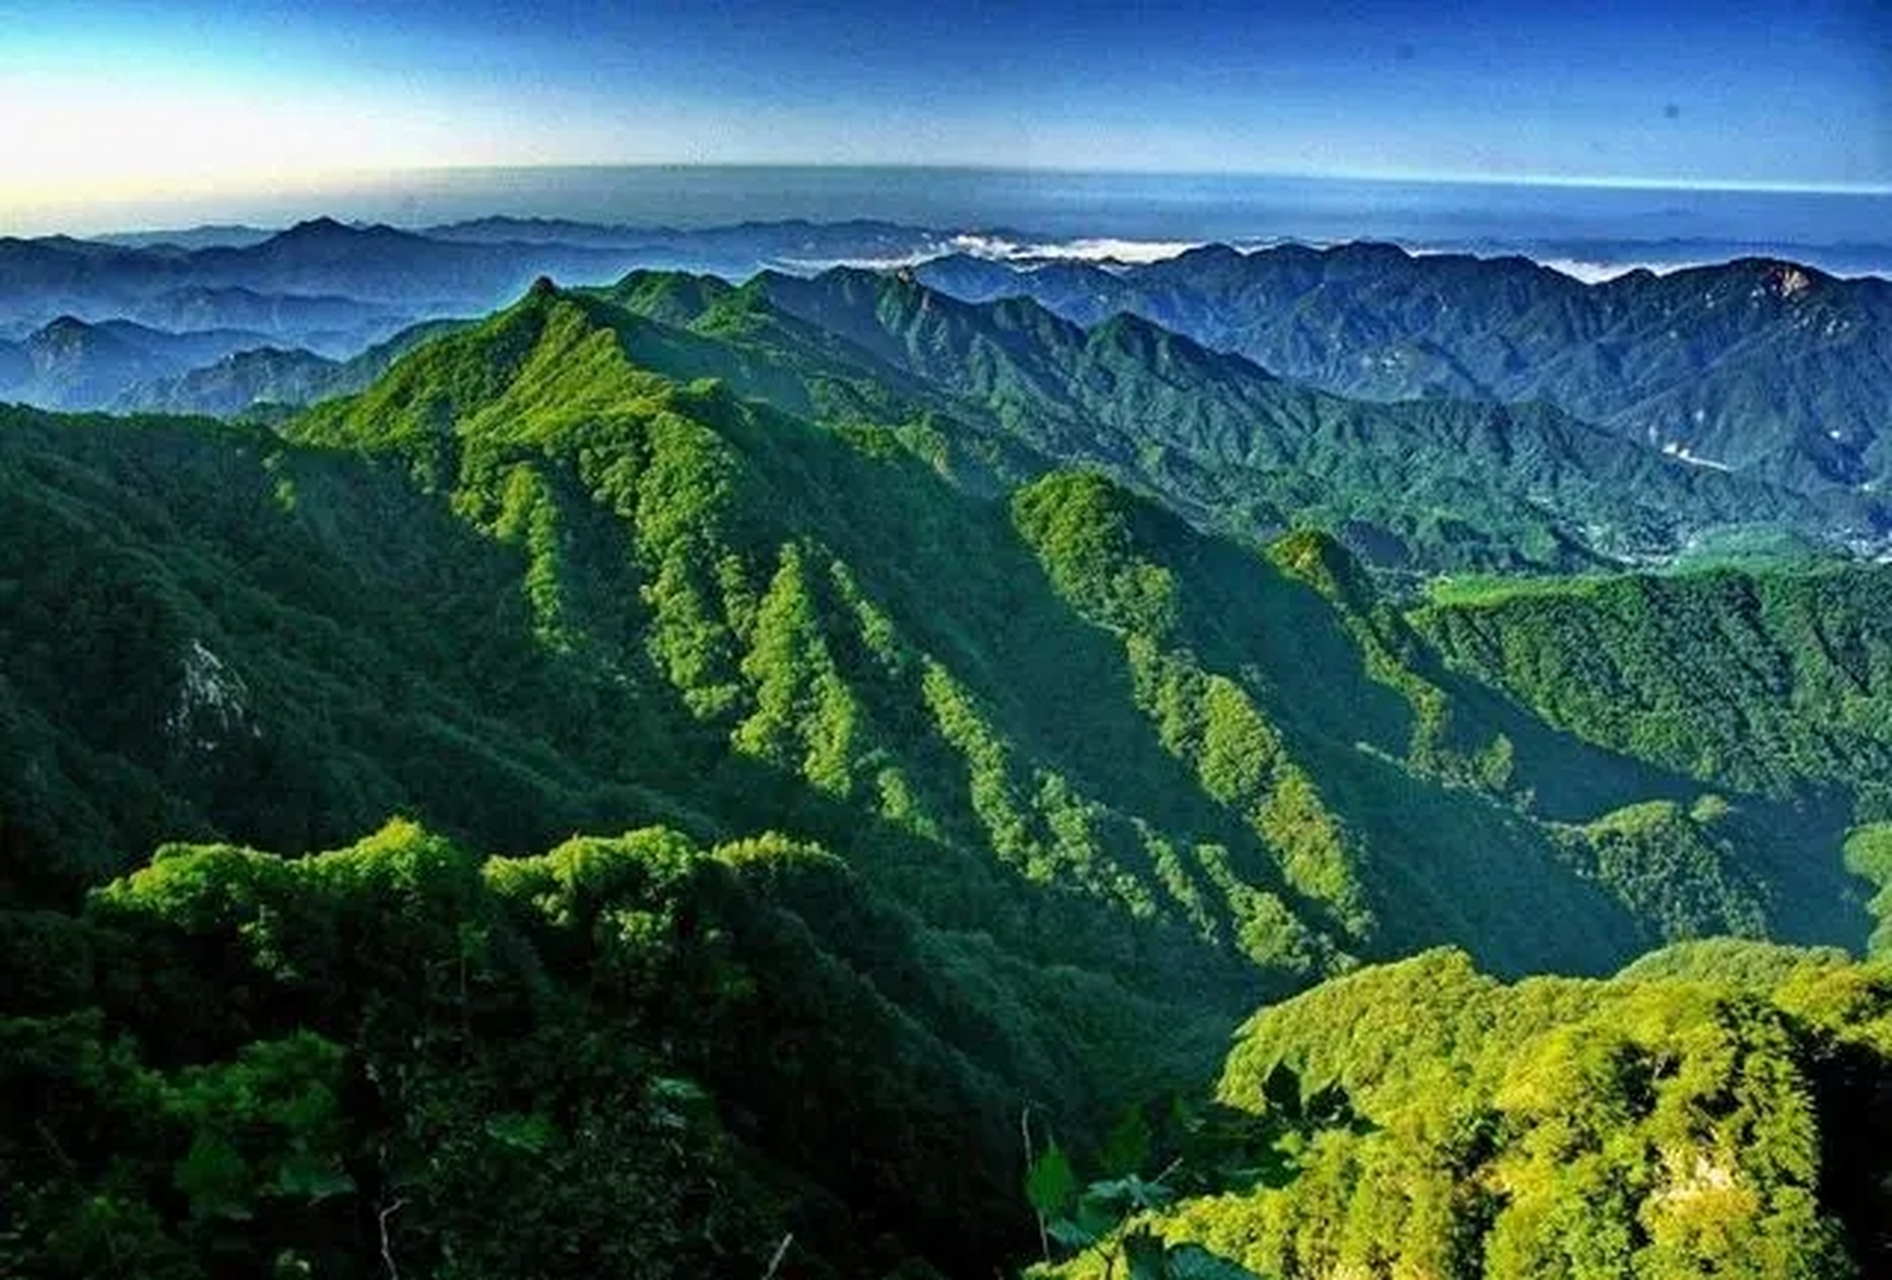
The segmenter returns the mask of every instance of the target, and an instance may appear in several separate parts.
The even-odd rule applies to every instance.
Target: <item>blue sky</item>
[[[621,163],[870,163],[1840,186],[1892,184],[1892,8],[1883,0],[1737,0],[1733,3],[1427,3],[1326,0],[1180,6],[1038,0],[1007,6],[914,0],[831,0],[824,4],[449,0],[291,4],[276,0],[0,0],[0,214],[151,195],[280,189],[353,170],[383,172],[430,165]]]

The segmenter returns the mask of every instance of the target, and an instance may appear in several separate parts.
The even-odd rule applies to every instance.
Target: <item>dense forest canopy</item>
[[[1031,1263],[1076,1275],[1842,1275],[1884,1267],[1887,975],[1875,963],[1892,921],[1892,568],[1825,556],[1630,572],[1611,556],[1725,517],[1812,518],[1795,490],[1682,469],[1545,407],[1341,401],[1129,317],[1080,328],[1030,303],[959,304],[899,276],[843,271],[808,280],[643,273],[588,291],[541,282],[489,319],[425,335],[360,390],[268,421],[0,412],[0,936],[10,981],[0,1013],[1,1135],[0,1261],[20,1276],[974,1275]],[[1586,568],[1579,577],[1466,579],[1464,568]],[[1424,595],[1383,570],[1460,572]]]

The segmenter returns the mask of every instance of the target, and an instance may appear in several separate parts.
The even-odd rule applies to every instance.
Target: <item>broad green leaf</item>
[[[1025,1187],[1028,1201],[1040,1215],[1048,1218],[1062,1216],[1075,1198],[1078,1184],[1070,1162],[1053,1139],[1027,1172]]]

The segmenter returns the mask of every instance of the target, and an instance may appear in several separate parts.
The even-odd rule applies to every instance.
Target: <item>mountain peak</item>
[[[1403,264],[1412,261],[1412,255],[1399,245],[1388,242],[1368,240],[1355,240],[1330,247],[1325,253],[1329,258],[1338,261],[1368,263],[1379,265]]]
[[[1301,528],[1283,535],[1267,546],[1267,557],[1287,575],[1304,583],[1337,605],[1357,613],[1369,610],[1375,595],[1371,582],[1356,556],[1332,534],[1313,528]]]
[[[1756,287],[1783,300],[1793,300],[1830,281],[1832,278],[1815,269],[1792,262],[1773,258],[1754,258],[1738,263],[1758,277]]]
[[[306,239],[339,237],[354,234],[356,230],[331,217],[325,215],[296,223],[279,234],[278,238],[299,238]]]
[[[1172,260],[1179,262],[1186,261],[1193,265],[1225,264],[1244,260],[1246,256],[1238,250],[1224,243],[1212,242],[1187,249]]]
[[[358,245],[374,242],[390,245],[424,245],[429,243],[424,237],[383,224],[346,224],[327,215],[297,223],[273,237],[266,244],[298,247],[309,246]]]

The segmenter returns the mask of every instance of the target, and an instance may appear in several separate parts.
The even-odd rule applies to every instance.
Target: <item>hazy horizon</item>
[[[0,236],[134,234],[240,224],[271,230],[318,217],[417,228],[491,216],[562,219],[632,227],[692,229],[754,221],[869,219],[940,230],[990,230],[1037,236],[1203,241],[1388,239],[1419,246],[1488,242],[1497,246],[1577,240],[1689,241],[1809,246],[1885,243],[1892,191],[1575,182],[1050,170],[963,166],[488,166],[359,176],[351,184],[311,184],[246,196],[181,194],[168,198],[48,209],[34,218],[0,216]]]
[[[398,175],[581,165],[913,166],[1087,173],[1273,175],[1397,180],[1892,190],[1892,26],[1872,0],[1752,0],[1738,5],[1676,0],[1627,12],[1592,4],[1529,7],[1475,0],[1448,13],[1408,0],[1371,0],[1349,6],[1290,0],[1263,13],[1244,3],[1205,3],[1185,11],[1082,0],[1035,0],[1005,9],[963,2],[841,0],[816,12],[785,5],[612,4],[562,0],[525,7],[484,0],[312,5],[285,0],[185,0],[157,7],[120,0],[75,0],[57,7],[0,0],[11,33],[0,55],[0,218],[6,230],[71,224],[110,213],[124,226],[146,209],[234,205]]]
[[[1318,245],[1357,240],[1393,241],[1417,252],[1519,253],[1580,279],[1602,279],[1639,266],[1662,270],[1757,254],[1787,257],[1840,275],[1892,275],[1892,194],[1553,183],[1410,181],[1279,176],[1098,173],[959,168],[666,166],[490,169],[384,176],[372,186],[281,192],[248,203],[226,197],[140,207],[96,206],[67,221],[0,232],[161,238],[168,233],[201,245],[220,238],[185,234],[206,228],[277,230],[318,217],[418,229],[491,217],[556,219],[647,230],[698,230],[750,222],[869,220],[950,236],[1011,242],[1014,251],[1045,257],[1146,258],[1213,241],[1248,247],[1291,241]],[[247,242],[240,232],[220,242]]]

